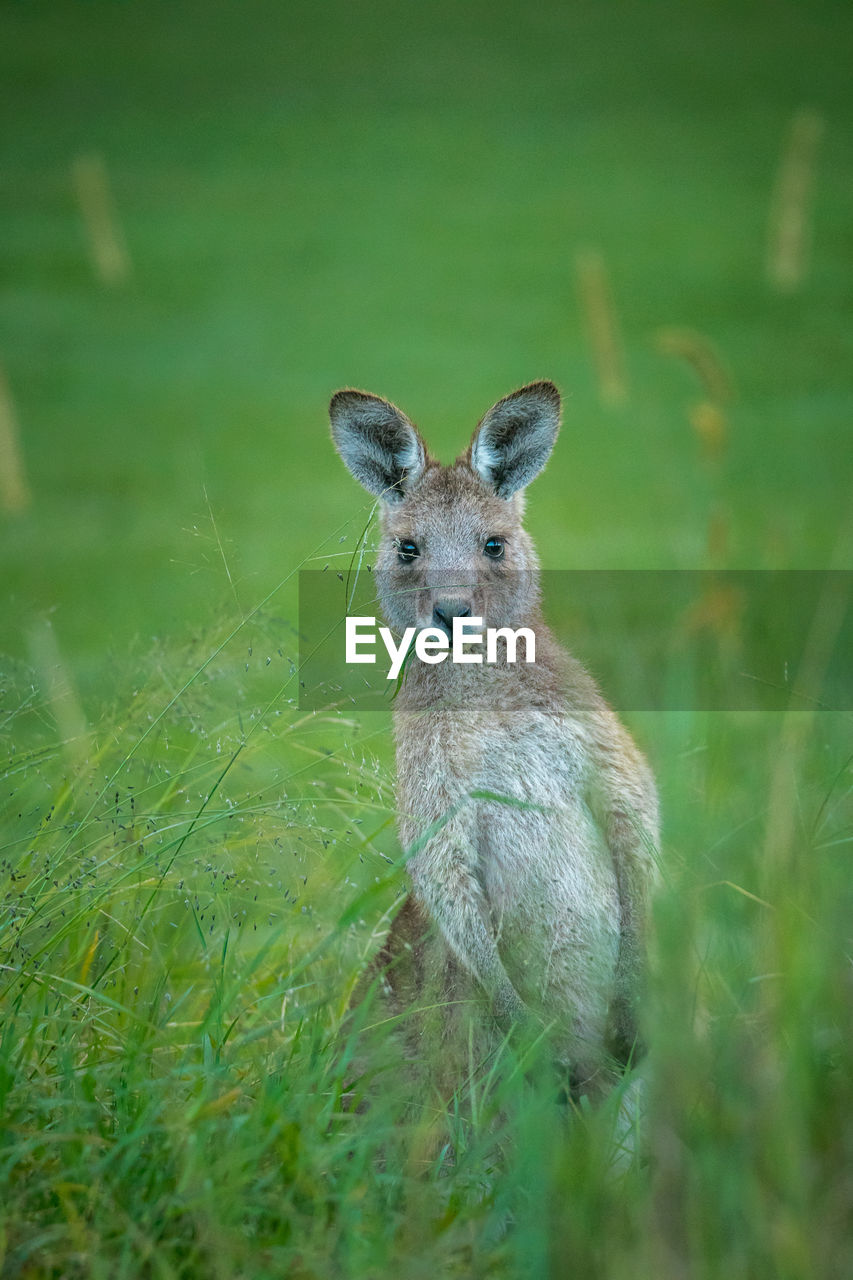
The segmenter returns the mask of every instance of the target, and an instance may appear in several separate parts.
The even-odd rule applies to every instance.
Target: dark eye
[[[497,560],[503,558],[504,552],[504,542],[502,538],[494,536],[488,539],[484,546],[484,553],[487,557]]]
[[[412,562],[420,554],[419,549],[416,544],[410,541],[397,540],[396,544],[399,561],[407,564]]]

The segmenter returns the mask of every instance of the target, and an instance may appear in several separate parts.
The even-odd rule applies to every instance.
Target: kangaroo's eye
[[[397,540],[396,544],[399,561],[407,564],[412,562],[420,554],[419,549],[416,544],[410,541],[405,541]]]
[[[495,560],[503,558],[504,552],[504,542],[502,538],[494,536],[488,539],[484,546],[484,554],[488,557]]]

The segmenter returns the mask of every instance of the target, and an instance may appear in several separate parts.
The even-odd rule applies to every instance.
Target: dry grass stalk
[[[613,301],[603,256],[597,250],[582,250],[576,256],[576,274],[578,294],[593,358],[602,403],[609,407],[619,407],[628,401],[628,383],[624,352],[618,317]]]
[[[781,157],[771,205],[768,234],[767,275],[770,282],[780,292],[794,292],[801,286],[808,273],[812,235],[813,207],[817,150],[824,128],[823,116],[813,110],[804,109],[797,112],[791,122]]]
[[[17,515],[28,509],[31,502],[31,492],[26,478],[17,421],[10,389],[4,373],[0,368],[0,506],[8,515]]]
[[[75,190],[87,229],[93,263],[97,274],[106,285],[114,286],[124,283],[130,275],[131,265],[112,194],[105,162],[98,153],[79,156],[75,161],[72,168]]]
[[[61,656],[52,624],[47,618],[30,627],[28,635],[30,658],[44,689],[44,701],[55,721],[64,752],[75,767],[85,761],[88,750],[88,725],[73,684]]]

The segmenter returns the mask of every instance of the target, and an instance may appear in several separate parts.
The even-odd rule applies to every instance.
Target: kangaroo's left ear
[[[421,437],[412,423],[396,406],[378,396],[353,389],[344,389],[334,394],[330,406],[331,431],[336,448],[351,473],[367,490],[390,504],[402,502],[407,491],[421,476],[427,464],[427,453]]]
[[[561,399],[556,386],[551,381],[538,381],[525,386],[497,402],[483,418],[474,435],[469,452],[471,468],[502,498],[507,499],[530,483],[543,468],[552,450],[560,427]]]

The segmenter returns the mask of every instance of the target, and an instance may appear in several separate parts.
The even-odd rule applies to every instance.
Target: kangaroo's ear
[[[470,462],[473,469],[500,497],[507,499],[531,482],[544,466],[554,445],[560,427],[561,401],[559,391],[551,381],[538,381],[525,386],[497,402],[489,411],[478,426],[470,447]]]
[[[391,403],[377,396],[356,390],[347,389],[336,392],[330,403],[330,418],[333,441],[342,459],[355,478],[370,492],[390,503],[402,501],[406,490],[421,476],[426,464],[426,450],[417,430],[404,414]]]

